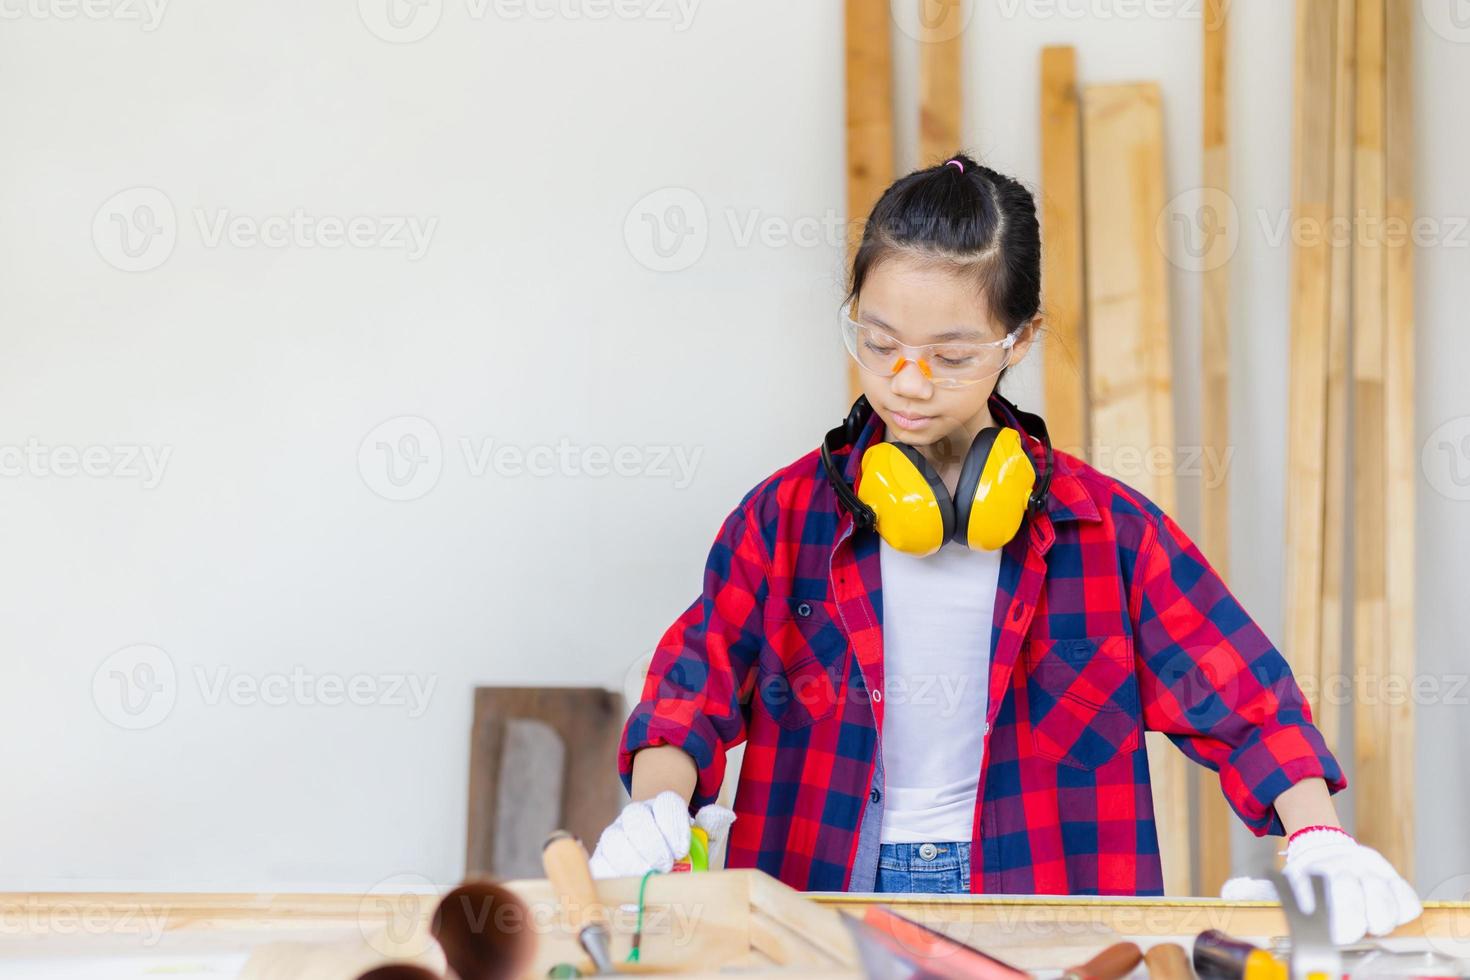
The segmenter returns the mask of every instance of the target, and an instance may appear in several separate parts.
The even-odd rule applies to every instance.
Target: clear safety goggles
[[[996,376],[1009,364],[1016,337],[1013,333],[1000,340],[988,342],[944,343],[913,346],[903,344],[877,327],[853,321],[850,302],[841,309],[843,339],[848,352],[863,370],[885,378],[894,377],[910,363],[914,363],[929,381],[939,387],[960,388],[984,382]]]

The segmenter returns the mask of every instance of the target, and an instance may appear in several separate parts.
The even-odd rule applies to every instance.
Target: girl
[[[877,202],[855,256],[841,323],[846,347],[860,367],[863,396],[824,445],[752,487],[724,522],[709,554],[702,593],[663,636],[621,744],[620,773],[634,800],[600,839],[592,864],[598,877],[666,870],[689,851],[691,824],[728,839],[726,866],[759,868],[802,890],[1161,895],[1163,889],[1143,731],[1164,731],[1189,757],[1219,773],[1222,792],[1255,835],[1288,835],[1285,872],[1300,892],[1309,871],[1328,876],[1336,939],[1386,933],[1421,912],[1413,890],[1378,853],[1342,831],[1329,795],[1347,784],[1284,660],[1172,519],[1132,488],[1049,446],[1041,420],[1017,410],[994,390],[1002,375],[1026,356],[1040,327],[1040,238],[1033,197],[1022,185],[963,156],[897,180]],[[715,805],[729,747],[746,742],[733,813]]]

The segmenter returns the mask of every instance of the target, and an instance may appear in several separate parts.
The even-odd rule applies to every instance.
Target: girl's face
[[[1003,339],[1007,331],[992,319],[972,281],[943,268],[900,255],[887,258],[869,271],[851,315],[857,322],[877,327],[907,346],[958,341],[989,342]],[[857,371],[863,393],[886,425],[889,440],[911,444],[937,463],[957,462],[980,429],[993,424],[986,405],[998,379],[994,377],[960,388],[936,387],[912,361],[889,379],[865,370]],[[1029,350],[1034,332],[1029,325],[1023,327],[1006,363],[1011,367],[1021,361]]]

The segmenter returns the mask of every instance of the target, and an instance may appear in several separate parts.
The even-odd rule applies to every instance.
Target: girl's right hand
[[[669,873],[675,862],[686,858],[690,852],[692,826],[699,826],[709,834],[712,849],[734,820],[734,813],[726,808],[713,804],[702,807],[696,817],[691,820],[687,801],[677,793],[666,790],[651,799],[628,804],[613,823],[602,833],[590,862],[593,878],[640,876],[651,870]]]

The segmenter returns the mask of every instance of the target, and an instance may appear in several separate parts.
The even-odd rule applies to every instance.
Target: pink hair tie
[[[955,165],[960,171],[962,174],[964,171],[964,167],[962,162],[958,160],[952,159],[947,161],[946,165]]]

